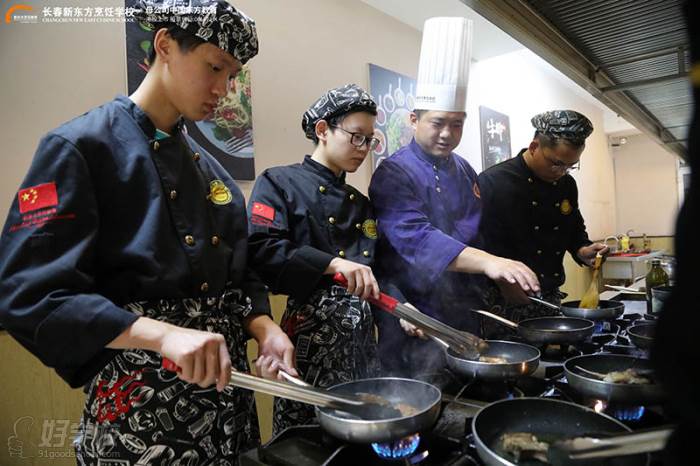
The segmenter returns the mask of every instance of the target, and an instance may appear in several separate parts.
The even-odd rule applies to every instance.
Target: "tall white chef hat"
[[[461,17],[435,17],[427,20],[424,25],[418,73],[415,108],[421,110],[432,110],[462,112],[466,111],[467,88],[470,64],[473,26],[472,21]]]

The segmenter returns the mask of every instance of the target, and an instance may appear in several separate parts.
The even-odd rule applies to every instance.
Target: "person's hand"
[[[408,336],[421,338],[422,339],[427,339],[427,337],[423,331],[412,324],[408,322],[403,319],[399,319],[399,322],[402,329]],[[403,304],[417,311],[419,310],[411,304],[407,302]]]
[[[224,337],[220,334],[179,327],[170,324],[168,331],[162,335],[159,351],[163,357],[170,359],[179,367],[178,377],[185,382],[196,384],[204,388],[208,387],[215,383],[218,391],[223,391],[230,379],[232,365]]]
[[[379,286],[370,267],[340,258],[333,258],[324,273],[333,275],[339,272],[345,277],[348,283],[347,288],[348,292],[365,300],[370,297],[379,298]]]
[[[540,285],[536,275],[531,269],[521,262],[495,256],[492,256],[484,268],[484,273],[490,278],[498,283],[501,282],[512,285],[517,285],[525,294],[540,293]]]
[[[256,363],[256,373],[263,378],[285,380],[279,375],[279,371],[282,370],[295,377],[299,376],[294,366],[296,366],[295,362],[294,347],[289,338],[278,326],[268,328],[269,329],[258,343],[259,347],[258,356]]]
[[[594,243],[590,245],[582,247],[577,251],[577,255],[580,260],[584,263],[589,266],[593,266],[595,263],[595,257],[598,252],[603,256],[607,255],[610,251],[609,247],[603,244],[599,243]]]
[[[417,337],[423,339],[427,338],[423,331],[412,324],[402,319],[400,319],[399,323],[404,332],[409,336],[413,337]]]

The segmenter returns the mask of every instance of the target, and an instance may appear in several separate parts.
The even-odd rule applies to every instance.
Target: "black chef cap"
[[[534,116],[531,121],[537,132],[553,139],[564,139],[576,145],[582,145],[593,130],[593,126],[589,119],[581,113],[571,110],[555,110],[545,112]]]
[[[355,84],[347,84],[347,85],[329,90],[322,96],[303,114],[302,121],[302,128],[307,138],[315,140],[315,126],[318,121],[323,120],[327,121],[332,118],[338,116],[354,111],[366,111],[374,115],[377,115],[376,104],[370,95],[360,87]]]
[[[243,64],[258,53],[258,43],[255,21],[223,0],[138,0],[133,8],[133,18],[151,29],[165,23],[174,24],[207,42],[211,43],[227,52]]]

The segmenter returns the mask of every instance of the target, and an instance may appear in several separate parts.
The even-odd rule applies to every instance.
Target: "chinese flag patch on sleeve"
[[[58,204],[58,198],[55,181],[34,186],[19,190],[18,194],[19,204],[19,209],[20,213],[25,213],[44,208],[55,206]]]
[[[274,219],[275,212],[274,208],[264,204],[255,201],[252,205],[252,210],[251,214],[254,216],[261,217],[268,220],[273,221]]]

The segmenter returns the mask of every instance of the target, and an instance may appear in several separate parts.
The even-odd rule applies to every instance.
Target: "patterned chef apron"
[[[161,355],[143,350],[122,350],[91,382],[75,445],[78,465],[122,466],[170,465],[175,466],[209,465],[230,466],[236,464],[237,454],[260,445],[259,430],[253,392],[228,386],[222,393],[217,392],[215,386],[205,389],[178,379],[176,374],[161,368]],[[250,301],[240,290],[228,289],[220,298],[169,299],[131,303],[124,307],[136,314],[183,327],[219,333],[225,337],[234,370],[249,372],[246,354],[246,335],[243,329],[243,319],[252,309]]]
[[[295,345],[297,367],[301,379],[312,385],[320,387],[328,387],[353,380],[377,376],[379,372],[376,337],[372,312],[368,303],[348,293],[344,287],[331,284],[328,288],[316,290],[306,302],[300,303],[290,298],[281,322],[281,326]],[[314,423],[315,412],[313,406],[276,397],[274,404],[273,421],[273,433],[276,434],[290,426]]]

